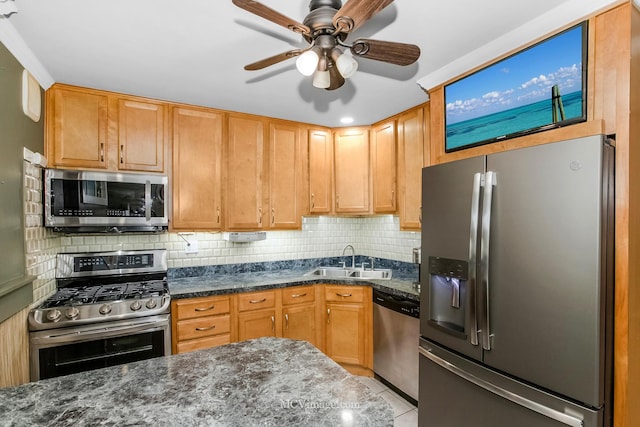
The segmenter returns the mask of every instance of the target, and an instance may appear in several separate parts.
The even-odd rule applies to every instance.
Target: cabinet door
[[[421,218],[422,176],[424,141],[423,114],[423,108],[418,108],[401,115],[398,120],[399,186],[400,193],[399,198],[400,204],[399,208],[400,224],[401,229],[408,230],[421,230]]]
[[[303,199],[303,170],[304,164],[301,152],[300,128],[292,124],[277,122],[270,123],[269,154],[269,227],[273,229],[301,229],[301,222]]]
[[[47,155],[52,161],[52,165],[58,167],[87,168],[107,169],[108,119],[108,97],[104,94],[59,88],[54,88],[48,94],[49,100],[48,104],[54,109],[50,112],[52,119],[48,120],[47,139]]]
[[[336,132],[334,137],[335,187],[335,213],[370,213],[369,196],[370,189],[369,182],[369,141],[367,129],[357,128],[355,129],[343,129]]]
[[[366,336],[365,325],[365,310],[362,304],[339,303],[327,302],[326,307],[326,354],[338,363],[343,363],[366,366],[365,351],[365,340]]]
[[[164,136],[165,107],[162,103],[146,102],[129,99],[118,99],[118,169],[122,170],[139,171],[160,172],[164,170],[165,137]]]
[[[275,318],[276,314],[275,309],[268,309],[264,310],[257,310],[238,313],[238,337],[239,341],[268,336],[276,336],[276,331]]]
[[[308,137],[309,177],[309,198],[310,214],[330,213],[332,204],[332,183],[333,145],[330,131],[323,130],[314,130],[309,131]]]
[[[172,229],[177,230],[218,230],[222,228],[221,201],[222,177],[221,173],[222,157],[223,125],[224,115],[215,111],[179,107],[173,109],[173,206]]]
[[[282,308],[283,327],[283,337],[293,339],[304,340],[309,342],[318,348],[321,347],[316,335],[317,330],[316,317],[316,309],[315,304],[298,304]]]
[[[395,121],[390,121],[373,128],[372,132],[371,151],[372,160],[371,165],[373,200],[373,209],[374,213],[392,213],[396,212],[396,198],[397,194],[396,183],[396,132]]]
[[[264,149],[264,128],[262,120],[246,116],[230,115],[228,121],[227,174],[226,209],[227,218],[226,227],[230,230],[255,230],[264,228],[263,219],[264,214],[263,209]]]

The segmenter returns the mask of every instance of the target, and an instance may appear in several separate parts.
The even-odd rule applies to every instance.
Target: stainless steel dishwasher
[[[419,376],[418,374],[419,358],[418,354],[419,332],[419,302],[373,289],[373,326],[374,348],[374,372],[380,380],[413,403],[417,405]]]

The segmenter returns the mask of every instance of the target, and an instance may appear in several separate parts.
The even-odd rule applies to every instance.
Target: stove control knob
[[[79,312],[79,311],[76,307],[72,307],[68,309],[67,309],[65,313],[66,317],[69,319],[74,319],[78,316]]]
[[[131,302],[130,308],[132,311],[136,311],[140,309],[142,306],[142,305],[139,300],[137,300],[132,303]]]
[[[111,312],[111,305],[109,304],[103,304],[99,309],[99,313],[103,315],[105,315]]]
[[[54,310],[49,310],[46,315],[46,317],[49,321],[56,322],[60,320],[61,316],[61,312],[57,309],[52,309]]]
[[[157,305],[157,301],[153,299],[151,299],[147,301],[145,305],[148,309],[154,309]]]

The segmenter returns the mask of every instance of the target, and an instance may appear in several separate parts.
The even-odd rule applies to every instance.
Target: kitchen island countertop
[[[261,338],[204,350],[163,357],[44,380],[10,388],[0,389],[0,426],[35,426],[46,425],[69,426],[250,426],[393,426],[393,410],[386,401],[372,392],[361,382],[319,351],[309,343],[279,338]]]

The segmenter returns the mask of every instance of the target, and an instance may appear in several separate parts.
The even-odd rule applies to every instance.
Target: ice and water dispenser
[[[467,305],[465,302],[467,297],[468,265],[467,261],[435,257],[429,257],[428,261],[429,287],[429,323],[442,329],[451,334],[465,338],[467,334],[465,327]]]

